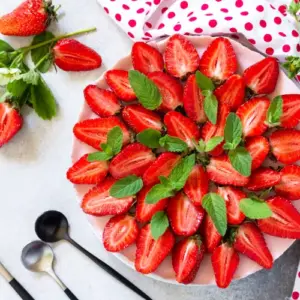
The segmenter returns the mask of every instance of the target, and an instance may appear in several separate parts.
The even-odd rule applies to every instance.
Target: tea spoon
[[[146,300],[153,300],[127,279],[120,274],[108,265],[89,252],[72,239],[70,238],[69,233],[69,226],[67,218],[60,212],[56,211],[46,211],[36,220],[35,227],[35,231],[38,237],[43,241],[52,243],[57,242],[61,240],[66,240],[80,251],[83,253],[104,270],[126,286],[132,290]]]
[[[58,277],[55,273],[53,269],[54,254],[52,248],[47,244],[41,241],[33,241],[24,247],[22,251],[21,259],[24,266],[29,270],[33,272],[42,272],[46,273],[52,277],[62,289],[68,297],[72,300],[79,300],[65,285]]]

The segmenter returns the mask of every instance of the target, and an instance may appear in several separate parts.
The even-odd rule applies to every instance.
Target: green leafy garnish
[[[176,137],[168,136],[170,135],[165,135],[165,136],[160,138],[159,141],[160,146],[164,148],[168,151],[173,152],[182,152],[186,151],[188,147],[186,143],[180,139]]]
[[[223,142],[224,138],[222,137],[216,136],[214,137],[213,137],[209,140],[208,141],[205,146],[204,150],[205,152],[209,152],[213,150],[219,145]]]
[[[249,198],[245,198],[241,200],[239,204],[240,210],[244,213],[246,217],[253,219],[261,219],[268,218],[272,216],[272,212],[267,203],[263,201],[258,199]]]
[[[225,140],[224,149],[227,150],[234,149],[238,146],[242,139],[242,124],[240,118],[234,113],[229,113],[229,114],[226,120],[226,123],[224,131],[224,136]]]
[[[250,154],[246,148],[242,147],[236,147],[238,148],[229,151],[229,158],[232,165],[234,169],[238,171],[242,175],[247,177],[251,175],[251,172],[252,158]]]
[[[159,211],[153,216],[150,223],[151,227],[151,233],[154,239],[156,240],[165,233],[165,232],[169,226],[169,223],[168,218],[164,211]]]
[[[160,143],[159,142],[161,137],[161,133],[157,130],[152,129],[148,128],[150,129],[146,129],[141,132],[137,134],[137,141],[141,143],[150,148],[158,148],[160,147]]]
[[[143,186],[143,182],[141,178],[134,175],[130,175],[115,182],[110,189],[110,196],[114,197],[115,198],[121,198],[128,197],[134,195],[139,192],[142,188]]]
[[[209,91],[213,91],[215,88],[215,86],[212,80],[199,71],[196,71],[196,82],[198,86],[202,91],[206,90]]]
[[[280,119],[282,115],[283,111],[283,100],[281,96],[276,96],[272,101],[268,109],[267,114],[266,122],[267,120],[268,125],[272,126],[276,126],[280,125]]]
[[[215,125],[217,121],[218,107],[218,101],[216,97],[213,93],[212,91],[208,90],[201,91],[205,97],[204,102],[204,110],[207,117],[211,123]]]
[[[287,57],[286,58],[286,62],[285,62],[281,65],[286,69],[288,73],[288,77],[290,78],[294,78],[299,72],[300,74],[300,56],[289,56]]]

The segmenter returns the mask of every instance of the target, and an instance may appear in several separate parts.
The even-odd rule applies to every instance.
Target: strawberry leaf
[[[234,169],[240,173],[242,175],[247,177],[251,175],[251,170],[252,158],[250,154],[246,148],[242,147],[237,147],[236,149],[232,150],[229,151],[229,158],[232,165]]]
[[[141,178],[134,175],[130,175],[121,179],[114,183],[112,187],[110,189],[110,196],[114,197],[115,198],[121,198],[128,197],[134,195],[139,192],[142,188],[143,186],[143,182]]]
[[[272,126],[275,126],[280,125],[280,119],[282,115],[283,111],[283,100],[281,96],[276,96],[272,101],[268,109],[267,114],[267,123]]]
[[[148,109],[153,110],[159,107],[162,102],[162,98],[159,90],[153,81],[151,80],[146,76],[138,71],[134,70],[130,70],[129,73],[129,78],[130,84],[136,95],[139,101],[142,105],[143,106]]]
[[[217,121],[218,107],[218,103],[217,99],[213,93],[212,91],[208,90],[201,91],[205,97],[204,102],[204,110],[207,117],[211,123],[215,125]]]
[[[164,211],[159,211],[153,216],[150,223],[151,227],[151,231],[152,237],[156,240],[165,233],[165,232],[169,226],[169,221],[167,216]]]
[[[99,152],[101,151],[93,153],[88,154],[87,160],[90,162],[99,161],[106,161],[111,159],[112,157],[112,156],[104,152]]]
[[[225,200],[219,195],[215,193],[209,193],[204,196],[202,200],[202,204],[203,208],[207,211],[219,233],[223,236],[225,235],[227,228],[227,222],[226,209]]]
[[[160,146],[164,148],[168,151],[173,152],[182,152],[186,151],[188,147],[186,143],[180,139],[176,137],[168,136],[170,135],[165,135],[165,136],[160,138],[159,141]]]
[[[112,154],[114,155],[118,154],[121,150],[123,142],[123,134],[122,129],[118,126],[116,126],[110,130],[107,137],[107,145],[111,147]]]
[[[272,216],[272,212],[267,203],[263,201],[257,199],[249,198],[245,198],[241,200],[239,204],[240,210],[244,213],[246,217],[253,219],[261,219],[268,218]]]
[[[14,51],[14,48],[5,41],[0,39],[0,51],[10,52]]]
[[[213,137],[206,143],[205,148],[205,152],[209,152],[216,148],[218,145],[222,143],[224,139],[223,137],[216,136],[214,137]]]
[[[31,50],[31,57],[34,64],[37,65],[40,60],[48,54],[51,53],[53,42],[51,45],[51,43],[44,46]],[[33,38],[32,45],[38,44],[43,42],[46,41],[50,40],[55,37],[51,32],[46,31],[38,35]],[[53,59],[51,55],[47,58],[47,59],[42,62],[37,68],[40,72],[45,73],[49,70],[52,65],[53,61]]]
[[[242,139],[242,124],[240,118],[234,113],[230,113],[227,118],[225,127],[224,132],[225,143],[223,148],[226,150],[234,149],[238,146]]]
[[[195,164],[195,154],[190,154],[192,155],[186,156],[187,157],[181,159],[179,163],[173,169],[168,177],[174,189],[177,191],[183,188],[187,180],[189,175],[193,168]]]
[[[207,91],[213,91],[215,88],[215,86],[212,80],[199,71],[196,71],[196,82],[198,86],[202,91],[206,90]]]
[[[175,193],[173,192],[172,187],[165,186],[164,184],[155,184],[150,190],[146,196],[146,203],[149,204],[154,204],[165,198],[167,198],[173,196],[174,196]]]
[[[196,148],[198,152],[205,152],[206,144],[204,140],[202,139],[200,139]]]
[[[148,128],[150,129],[146,129],[141,132],[137,134],[137,141],[146,146],[150,148],[158,148],[160,147],[160,143],[159,142],[161,137],[161,133],[159,131],[152,129]]]

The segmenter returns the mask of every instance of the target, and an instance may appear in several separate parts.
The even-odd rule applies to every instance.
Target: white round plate
[[[238,60],[239,68],[238,73],[242,74],[246,68],[264,58],[261,54],[253,51],[232,40],[231,42],[234,48]],[[209,255],[206,255],[201,265],[197,276],[192,285],[196,285],[215,284],[214,274],[212,269]],[[283,239],[267,235],[265,235],[266,241],[275,260],[279,257],[293,244],[294,240],[290,239]],[[155,272],[149,275],[152,278],[169,283],[178,284],[175,280],[175,275],[172,267],[170,255],[164,261]],[[276,89],[270,98],[277,95],[294,93],[299,94],[299,89],[281,70]],[[240,256],[240,263],[235,275],[235,279],[243,278],[261,269],[259,265],[241,254]],[[73,162],[77,161],[82,155],[96,151],[94,149],[76,139],[75,138],[73,147],[72,158]],[[102,231],[109,217],[99,217],[87,216],[90,223],[95,233],[102,243]],[[120,259],[125,264],[134,269],[134,262],[136,245],[133,245],[122,252],[114,255]],[[199,37],[187,37],[195,46],[200,56],[208,46],[215,38],[206,36]],[[121,69],[128,70],[132,69],[131,57],[128,55],[120,60],[112,69]],[[79,121],[98,117],[90,109],[85,102],[80,116]],[[92,187],[88,185],[75,185],[79,201],[83,198],[81,197]],[[103,74],[95,83],[101,88],[108,88]],[[154,44],[162,54],[166,45],[167,39]],[[300,211],[300,200],[292,202]]]

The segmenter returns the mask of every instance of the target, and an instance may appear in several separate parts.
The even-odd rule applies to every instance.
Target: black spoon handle
[[[133,284],[127,279],[104,262],[102,261],[92,254],[85,249],[76,242],[70,238],[66,239],[74,246],[88,257],[104,270],[119,281],[132,290],[146,300],[153,300],[148,296],[141,290]]]
[[[74,300],[78,300],[78,299],[67,287],[64,291],[65,293],[69,298],[69,299]]]
[[[34,299],[23,287],[16,279],[12,279],[9,283],[11,286],[21,298],[21,299],[26,300],[34,300]]]

